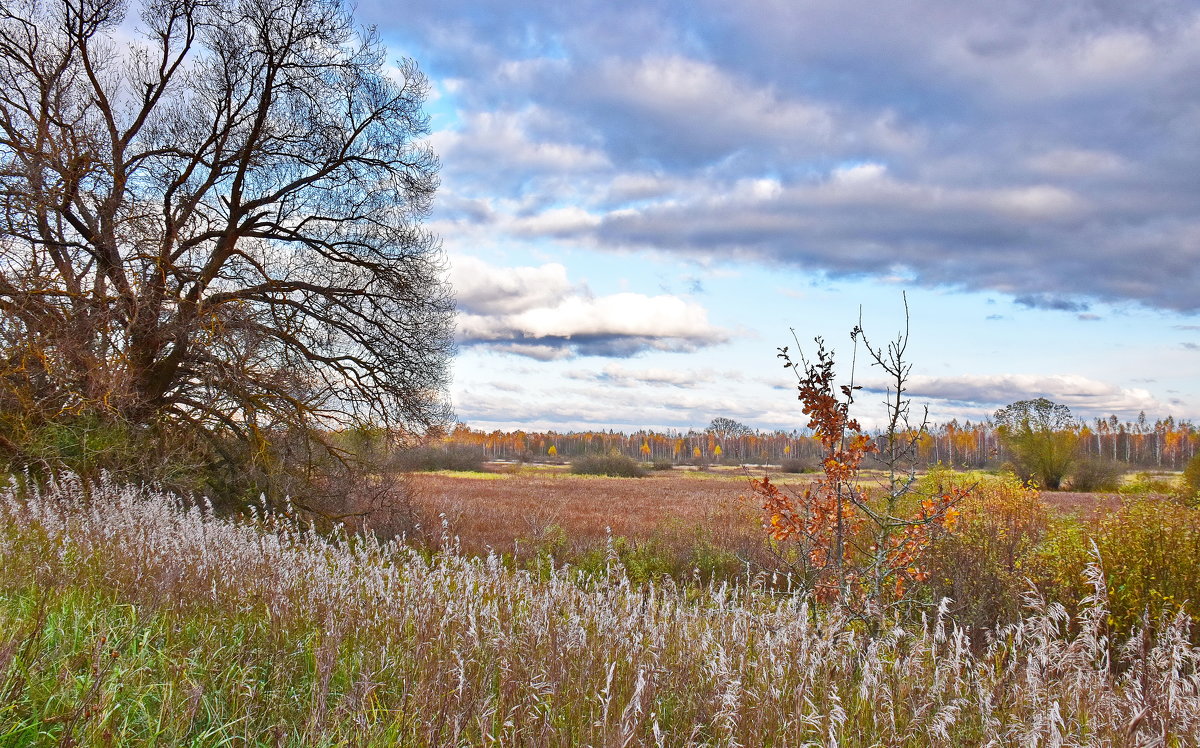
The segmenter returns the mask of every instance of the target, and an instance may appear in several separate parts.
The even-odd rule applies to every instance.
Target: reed
[[[434,555],[360,536],[318,534],[285,512],[226,519],[171,495],[104,482],[89,486],[67,481],[38,494],[0,493],[0,744],[548,745],[1192,745],[1200,731],[1200,651],[1190,644],[1186,615],[1114,643],[1106,631],[1107,593],[1100,570],[1090,566],[1091,591],[1073,619],[1062,606],[1031,597],[1024,618],[986,634],[986,646],[973,652],[970,633],[948,620],[944,606],[919,625],[894,626],[871,638],[834,608],[815,607],[801,595],[768,593],[769,579],[695,586],[632,582],[615,560],[595,575],[557,566],[538,574],[506,567],[495,554],[471,558],[449,541]]]

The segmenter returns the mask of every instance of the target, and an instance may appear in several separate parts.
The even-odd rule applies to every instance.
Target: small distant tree
[[[736,438],[752,434],[754,431],[747,426],[735,420],[725,417],[717,417],[712,420],[710,424],[705,430],[718,439]]]
[[[786,346],[778,350],[785,367],[795,371],[802,408],[823,451],[821,478],[800,493],[789,491],[771,482],[768,476],[750,482],[766,513],[765,527],[773,540],[797,543],[796,567],[818,600],[835,603],[867,620],[874,629],[884,624],[889,612],[915,603],[915,586],[929,578],[921,561],[936,534],[952,529],[958,516],[957,504],[968,494],[963,488],[951,488],[941,493],[922,495],[917,491],[916,471],[918,445],[928,426],[924,417],[916,428],[909,423],[910,401],[903,395],[911,367],[904,359],[908,336],[907,329],[883,349],[871,345],[858,325],[850,334],[856,345],[861,338],[875,366],[881,367],[891,382],[887,390],[888,427],[878,444],[850,414],[857,385],[835,385],[834,354],[816,337],[816,360],[793,361]],[[880,485],[868,486],[858,473],[866,456],[875,455],[887,471]]]
[[[1022,478],[1037,480],[1046,490],[1058,490],[1074,462],[1079,437],[1075,422],[1068,407],[1043,398],[1015,402],[996,411],[994,418],[1001,441],[1012,453]]]
[[[1200,455],[1196,455],[1189,460],[1183,472],[1182,491],[1184,503],[1190,506],[1200,506]]]

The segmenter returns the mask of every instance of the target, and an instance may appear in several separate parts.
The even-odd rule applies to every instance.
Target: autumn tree
[[[799,399],[811,429],[823,448],[822,473],[815,483],[795,492],[771,482],[768,476],[750,482],[765,511],[765,526],[773,541],[795,543],[795,563],[803,581],[819,600],[835,603],[866,620],[874,629],[884,624],[891,613],[915,602],[914,590],[928,578],[922,560],[935,535],[953,528],[958,514],[956,506],[968,494],[963,488],[950,488],[927,495],[919,492],[916,473],[919,447],[928,430],[925,417],[916,426],[910,422],[911,401],[904,395],[911,367],[904,358],[908,341],[907,329],[885,346],[873,346],[858,325],[850,334],[855,345],[861,342],[872,361],[885,375],[887,427],[880,439],[873,438],[850,413],[859,387],[851,382],[837,385],[834,354],[817,337],[815,357],[794,359],[786,346],[778,350],[784,366],[796,373]],[[862,462],[871,455],[884,467],[884,477],[874,485],[860,477]]]
[[[994,418],[1001,441],[1012,452],[1022,477],[1037,479],[1043,488],[1050,490],[1059,489],[1075,458],[1078,436],[1075,422],[1068,407],[1043,398],[1015,402],[996,411]]]
[[[420,139],[429,129],[422,107],[429,85],[411,60],[387,67],[381,43],[372,31],[358,32],[341,0],[147,0],[131,24],[120,0],[18,0],[0,4],[0,417],[0,447],[11,460],[27,458],[40,433],[81,423],[123,428],[148,446],[192,442],[205,462],[309,465],[315,454],[339,451],[330,434],[355,426],[415,432],[446,421],[442,395],[452,343],[452,298],[444,282],[438,240],[421,226],[438,182],[436,157]]]

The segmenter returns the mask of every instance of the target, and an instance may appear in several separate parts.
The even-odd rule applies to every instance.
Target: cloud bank
[[[543,360],[567,359],[582,356],[604,356],[626,358],[651,350],[679,352],[692,351],[729,340],[728,332],[709,323],[706,309],[696,303],[677,296],[628,293],[594,296],[585,286],[569,284],[565,267],[554,263],[536,267],[498,268],[476,258],[463,257],[456,260],[451,275],[458,297],[458,341],[461,346],[476,347]]]
[[[1007,0],[981,5],[942,0],[856,5],[833,0],[718,2],[711,0],[655,0],[635,7],[588,1],[566,7],[541,0],[497,4],[417,0],[407,5],[402,25],[392,21],[390,7],[368,2],[361,11],[384,26],[395,45],[426,63],[456,107],[453,118],[432,137],[446,165],[442,231],[448,243],[475,233],[578,242],[594,249],[649,249],[717,262],[748,260],[838,275],[881,277],[902,267],[916,285],[999,291],[1036,307],[1086,310],[1090,301],[1123,302],[1188,313],[1200,313],[1200,152],[1195,136],[1200,123],[1200,7],[1184,0],[1149,3],[1053,3]]]
[[[1044,397],[1070,407],[1077,416],[1132,415],[1144,410],[1151,413],[1164,412],[1168,409],[1147,390],[1139,388],[1122,388],[1112,384],[1073,374],[1051,375],[1000,374],[996,375],[963,375],[943,377],[914,376],[907,382],[907,396],[955,404],[997,408],[1017,401]],[[882,392],[887,384],[881,381],[868,381],[864,386],[868,391]]]

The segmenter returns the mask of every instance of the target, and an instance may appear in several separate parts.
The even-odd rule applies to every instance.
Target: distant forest
[[[647,430],[624,433],[612,431],[565,432],[481,431],[459,424],[441,438],[446,446],[480,451],[485,459],[535,461],[571,458],[587,454],[621,454],[645,461],[670,461],[676,464],[786,464],[817,467],[822,447],[806,430],[764,431],[717,429],[660,432]],[[1133,468],[1180,470],[1200,449],[1200,426],[1169,417],[1150,422],[1143,414],[1137,420],[1123,422],[1115,416],[1079,423],[1076,430],[1078,454],[1129,464]],[[920,440],[920,458],[924,463],[973,468],[997,467],[1012,460],[990,421],[960,423],[956,420],[930,427]]]

